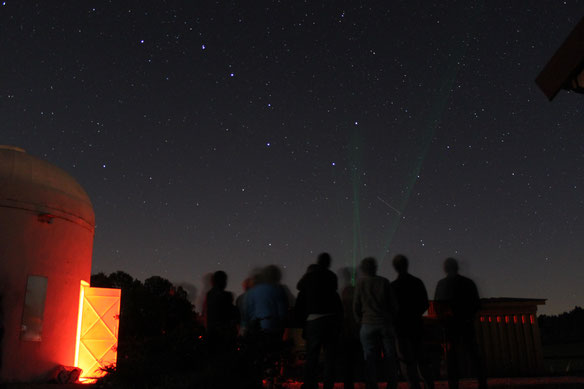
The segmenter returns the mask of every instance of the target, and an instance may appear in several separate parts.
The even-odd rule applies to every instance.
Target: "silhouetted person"
[[[279,268],[274,265],[270,265],[262,269],[257,283],[246,293],[245,300],[245,305],[246,317],[250,324],[253,323],[262,331],[268,333],[273,334],[281,339],[288,311],[288,298],[284,289],[280,282],[282,276]]]
[[[293,310],[293,319],[296,325],[300,327],[304,328],[307,316],[308,316],[307,310],[306,293],[300,290],[297,295]],[[306,270],[305,274],[302,279],[309,273],[320,268],[318,264],[314,263],[308,266]],[[303,332],[302,337],[305,338],[304,331]],[[298,288],[299,283],[296,287]]]
[[[237,333],[238,312],[233,303],[233,297],[232,293],[225,291],[227,283],[227,276],[225,272],[221,271],[216,271],[212,277],[212,287],[207,294],[204,305],[204,311],[205,323],[209,340],[215,346],[220,348],[234,344]]]
[[[397,351],[403,373],[409,384],[410,388],[419,389],[421,379],[425,382],[426,388],[434,388],[433,378],[424,353],[423,335],[424,331],[422,316],[429,306],[427,292],[423,282],[418,278],[408,273],[408,258],[402,255],[396,255],[393,260],[393,265],[398,275],[397,279],[391,283],[398,305],[398,309],[395,324],[397,339]]]
[[[385,278],[377,275],[377,261],[372,256],[362,260],[360,267],[362,274],[356,284],[353,309],[357,320],[361,324],[360,337],[364,355],[366,368],[366,389],[378,389],[377,363],[380,358],[379,348],[383,349],[383,358],[388,380],[387,389],[397,389],[397,369],[395,353],[395,346],[394,323],[397,310],[397,304],[389,281]]]
[[[475,317],[480,307],[480,300],[475,283],[470,279],[458,274],[458,262],[452,258],[447,258],[444,263],[444,270],[447,276],[439,281],[437,285],[434,299],[436,312],[444,327],[447,346],[447,362],[449,389],[458,389],[459,377],[459,361],[462,349],[467,349],[471,362],[476,370],[480,389],[487,388],[487,381],[482,359],[479,354],[478,345],[475,337],[474,324]]]
[[[301,278],[297,285],[299,292],[299,299],[303,295],[301,303],[305,304],[305,317],[304,334],[306,341],[306,358],[303,388],[308,389],[318,388],[318,361],[321,348],[323,348],[325,353],[324,380],[324,389],[332,389],[334,385],[334,372],[335,350],[342,317],[342,305],[337,290],[337,276],[330,270],[331,258],[328,253],[323,253],[318,256],[317,262],[318,266],[314,267]]]
[[[274,265],[269,265],[261,270],[254,286],[245,295],[245,310],[248,323],[244,340],[247,344],[248,351],[255,350],[252,354],[259,358],[255,363],[261,373],[268,381],[275,380],[279,373],[277,369],[278,363],[282,358],[282,354],[284,350],[283,335],[288,314],[288,299],[284,288],[280,283],[282,276],[280,268]]]
[[[343,318],[342,327],[339,345],[340,362],[344,384],[343,388],[354,388],[355,368],[359,363],[361,352],[361,345],[359,339],[359,326],[353,313],[353,305],[355,289],[352,282],[352,269],[344,266],[338,273],[342,281],[341,298],[343,306]]]
[[[245,301],[246,299],[247,293],[255,284],[255,277],[251,276],[245,279],[242,284],[243,293],[236,298],[235,304],[239,312],[240,317],[239,334],[244,335],[248,325],[249,319],[247,314]]]

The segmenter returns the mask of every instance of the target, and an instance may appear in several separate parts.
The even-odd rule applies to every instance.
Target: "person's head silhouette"
[[[217,289],[223,290],[226,288],[227,282],[227,274],[223,271],[215,271],[217,272],[213,273],[211,283],[212,281],[212,286]]]
[[[371,257],[364,258],[361,262],[360,266],[362,273],[368,276],[375,276],[377,272],[377,262],[375,258]]]
[[[444,262],[444,263],[443,267],[446,274],[450,276],[450,275],[454,275],[458,274],[458,270],[459,268],[457,260],[453,258],[449,257]]]
[[[282,273],[279,267],[275,265],[267,265],[262,271],[262,277],[264,281],[265,282],[271,284],[277,284],[281,281],[282,277]]]
[[[393,266],[397,273],[401,275],[402,274],[407,274],[409,262],[406,256],[399,254],[400,255],[396,255],[393,259]]]
[[[317,259],[317,264],[327,269],[330,267],[331,263],[331,258],[330,254],[324,252],[320,254],[319,255]]]

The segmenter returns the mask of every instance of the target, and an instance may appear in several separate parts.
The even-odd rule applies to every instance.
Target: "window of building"
[[[43,318],[45,304],[47,284],[47,277],[39,276],[29,276],[27,282],[25,301],[22,319],[21,330],[21,339],[27,341],[41,341]]]

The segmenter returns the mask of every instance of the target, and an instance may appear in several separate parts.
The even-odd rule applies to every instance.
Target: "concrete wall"
[[[74,363],[75,346],[77,327],[80,285],[81,280],[90,281],[93,231],[70,221],[55,217],[50,222],[39,221],[38,213],[27,210],[4,208],[0,206],[0,225],[2,229],[0,236],[0,292],[3,296],[4,326],[4,336],[2,342],[2,361],[1,378],[6,381],[29,382],[43,380],[55,366],[60,364],[70,366]],[[21,340],[21,328],[28,275],[46,276],[48,280],[40,341]]]

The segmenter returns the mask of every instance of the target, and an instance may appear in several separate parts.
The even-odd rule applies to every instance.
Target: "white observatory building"
[[[116,353],[120,290],[89,288],[95,220],[92,204],[86,192],[69,174],[59,168],[28,154],[18,147],[0,146],[0,318],[3,335],[0,341],[1,351],[0,382],[27,382],[44,381],[57,366],[80,366],[88,375],[104,364],[115,363]]]

